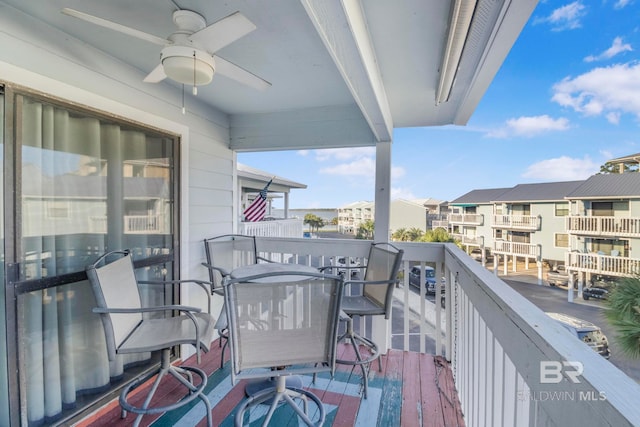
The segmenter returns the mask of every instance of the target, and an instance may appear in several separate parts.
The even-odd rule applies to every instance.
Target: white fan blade
[[[193,42],[204,47],[208,52],[212,54],[240,38],[256,29],[255,25],[243,15],[239,12],[236,12],[192,34],[189,39]]]
[[[173,43],[166,39],[131,28],[111,21],[68,8],[63,8],[61,11],[62,13],[97,25],[147,41],[163,46]]]
[[[149,83],[157,83],[163,80],[167,77],[164,71],[163,66],[164,65],[160,64],[146,76],[143,81]]]
[[[240,67],[218,56],[214,55],[214,59],[216,66],[216,72],[229,78],[246,85],[262,91],[271,87],[271,83]]]

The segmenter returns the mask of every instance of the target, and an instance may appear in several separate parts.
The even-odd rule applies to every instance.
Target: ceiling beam
[[[230,149],[237,151],[258,151],[281,150],[335,148],[342,147],[374,146],[377,141],[361,112],[355,104],[349,105],[338,105],[269,113],[241,114],[233,115],[229,117],[230,131]]]
[[[359,0],[300,0],[348,88],[375,136],[377,141],[391,141],[393,130],[393,122],[385,90],[375,54],[375,50],[368,31],[366,18]]]

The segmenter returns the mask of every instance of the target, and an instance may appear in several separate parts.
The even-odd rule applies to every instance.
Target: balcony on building
[[[540,216],[526,215],[510,215],[493,215],[491,227],[496,228],[513,230],[532,231],[540,230],[541,220]]]
[[[484,214],[448,214],[448,221],[450,224],[461,225],[483,225],[484,221]]]

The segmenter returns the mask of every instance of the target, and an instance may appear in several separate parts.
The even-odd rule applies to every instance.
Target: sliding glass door
[[[68,418],[110,393],[135,372],[146,369],[156,362],[153,354],[144,354],[108,361],[101,321],[92,311],[95,301],[84,272],[85,267],[106,251],[125,248],[131,250],[138,265],[144,265],[136,271],[140,279],[172,279],[178,264],[176,224],[178,219],[176,199],[178,154],[178,137],[112,117],[25,94],[14,96],[14,159],[4,159],[15,169],[14,228],[6,231],[13,236],[14,276],[9,282],[17,298],[15,326],[18,380],[20,392],[20,422],[26,426],[55,423]],[[141,297],[149,304],[173,303],[177,297],[176,290],[169,288],[141,289]],[[6,402],[6,384],[0,392],[0,405]]]
[[[3,286],[0,292],[0,378],[8,379],[7,358],[7,334],[5,294],[6,290]],[[0,425],[4,426],[9,425],[9,415],[8,380],[0,381]],[[0,84],[0,156],[4,157],[4,143],[5,125],[4,88]],[[0,246],[0,256],[2,260],[0,263],[0,283],[5,283],[4,265],[5,263],[4,245],[5,239],[4,227],[2,225],[4,221],[0,222],[0,235],[2,244]],[[0,162],[0,182],[2,183],[1,188],[3,192],[5,188],[4,181],[4,162]],[[4,218],[4,193],[0,197],[0,218]]]

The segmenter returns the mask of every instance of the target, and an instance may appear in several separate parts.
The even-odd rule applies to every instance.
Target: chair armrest
[[[169,280],[165,281],[155,280],[142,280],[138,281],[139,284],[158,285],[180,284],[180,285],[188,283],[194,283],[204,290],[207,297],[207,301],[208,313],[211,314],[211,296],[214,292],[213,285],[211,282],[202,280],[190,279],[183,279],[181,280]],[[207,286],[209,287],[207,290]]]
[[[355,266],[351,267],[343,266],[336,266],[331,265],[327,266],[320,267],[317,269],[321,272],[328,269],[336,269],[355,270],[359,270],[366,269],[366,266]]]
[[[376,281],[356,280],[348,280],[344,281],[344,285],[351,284],[373,285],[384,285],[395,284],[397,281],[397,279],[393,279],[391,280],[380,280]]]
[[[230,274],[230,272],[225,269],[218,267],[215,266],[211,264],[205,263],[207,262],[202,262],[201,264],[209,269],[216,270],[224,277],[229,276]]]
[[[171,310],[175,310],[187,313],[192,312],[198,313],[202,311],[199,307],[195,307],[180,305],[165,305],[163,306],[146,307],[134,308],[124,308],[110,307],[112,308],[95,307],[91,310],[95,313],[102,314],[114,313],[125,314],[153,312],[166,311]]]

